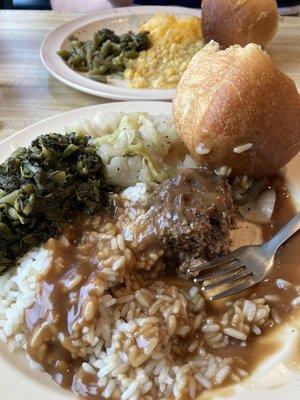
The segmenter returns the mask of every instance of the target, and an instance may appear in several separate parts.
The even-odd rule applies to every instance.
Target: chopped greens
[[[69,50],[62,50],[57,52],[66,62],[72,69],[82,72],[88,72],[89,77],[94,80],[106,83],[106,75],[122,73],[125,69],[130,59],[137,58],[141,51],[146,50],[150,47],[150,41],[147,32],[143,32],[136,34],[129,32],[119,36],[109,29],[102,29],[94,33],[92,40],[84,41],[80,41],[74,37],[70,38],[71,44]]]
[[[106,207],[108,203],[108,196],[109,188],[105,186],[102,161],[93,148],[87,145],[90,137],[81,134],[71,133],[64,135],[51,133],[46,135],[39,136],[28,148],[20,148],[9,157],[0,167],[0,274],[13,265],[16,259],[34,246],[57,234],[60,225],[65,222],[72,221],[76,215],[81,212],[91,214]]]

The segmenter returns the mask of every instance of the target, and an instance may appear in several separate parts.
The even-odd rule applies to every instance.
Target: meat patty
[[[180,262],[180,270],[184,272],[191,267],[191,263],[211,260],[228,252],[230,241],[229,236],[230,230],[234,225],[234,210],[231,189],[228,183],[222,177],[204,168],[199,169],[183,169],[179,174],[160,185],[151,196],[151,205],[146,215],[148,222],[147,234],[157,237],[160,245],[164,248],[166,258],[168,262],[176,260]]]

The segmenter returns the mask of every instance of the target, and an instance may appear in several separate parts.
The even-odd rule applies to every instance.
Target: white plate
[[[207,398],[205,395],[201,396],[201,400],[215,398],[212,394],[217,393],[219,398],[224,398],[228,400],[254,400],[265,400],[268,396],[269,400],[281,400],[285,398],[289,400],[298,400],[300,391],[300,374],[294,373],[284,364],[291,354],[296,354],[295,349],[299,352],[300,330],[298,322],[299,318],[295,318],[293,325],[287,323],[282,329],[272,332],[276,339],[282,342],[282,348],[260,366],[250,379],[239,385],[232,388],[209,392]],[[8,353],[6,345],[0,344],[0,378],[1,382],[0,399],[5,400],[71,400],[77,399],[73,394],[58,387],[44,374],[31,369],[22,361],[18,355]],[[79,117],[92,118],[97,111],[147,112],[154,115],[162,114],[171,115],[171,104],[163,102],[125,102],[97,105],[75,110],[49,118],[26,128],[1,142],[1,149],[0,162],[4,161],[16,147],[29,145],[32,140],[41,134],[62,130],[67,125]],[[298,172],[300,167],[300,154],[287,166],[286,175],[289,188],[297,202],[300,203],[300,181]]]
[[[41,46],[40,54],[42,61],[47,69],[53,76],[67,85],[79,90],[93,95],[120,100],[168,100],[172,99],[174,93],[174,89],[140,89],[127,87],[126,81],[116,79],[107,84],[96,82],[90,79],[82,74],[71,69],[66,64],[57,54],[58,50],[68,48],[67,42],[72,33],[84,40],[91,38],[94,32],[103,28],[108,28],[113,30],[118,34],[127,32],[131,30],[136,32],[140,25],[156,13],[161,12],[175,14],[182,16],[195,16],[200,17],[200,10],[196,10],[180,7],[138,6],[107,10],[81,17],[68,22],[60,26],[48,35],[43,42]]]

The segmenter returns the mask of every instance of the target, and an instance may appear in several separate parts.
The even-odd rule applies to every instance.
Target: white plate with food
[[[121,100],[167,100],[173,97],[175,87],[189,60],[203,45],[200,21],[200,11],[181,7],[142,6],[112,9],[74,19],[62,25],[49,34],[42,43],[40,54],[44,65],[53,76],[67,85],[84,92],[98,96]]]
[[[237,400],[263,399],[282,400],[283,395],[296,400],[300,389],[300,376],[295,372],[299,358],[299,318],[297,314],[300,278],[298,234],[280,253],[270,279],[232,300],[207,305],[198,287],[175,271],[166,273],[164,262],[171,269],[181,245],[183,253],[191,235],[203,230],[203,240],[207,240],[205,228],[197,226],[187,234],[183,224],[180,238],[174,234],[177,224],[163,225],[160,240],[169,245],[163,250],[161,244],[151,245],[152,223],[167,216],[175,190],[184,190],[187,202],[190,192],[207,184],[210,206],[204,209],[205,221],[194,213],[188,218],[199,218],[206,223],[217,217],[219,223],[208,233],[213,236],[222,228],[224,235],[211,250],[211,258],[220,252],[219,244],[227,248],[232,196],[223,177],[185,169],[195,165],[177,134],[172,121],[171,104],[159,102],[129,102],[87,107],[49,118],[23,130],[2,142],[1,162],[5,161],[18,146],[30,146],[31,141],[38,137],[30,151],[16,153],[7,170],[1,170],[1,177],[14,184],[17,170],[24,179],[22,193],[30,193],[19,202],[20,192],[14,190],[5,201],[3,192],[1,203],[10,204],[10,214],[15,222],[24,211],[32,219],[31,206],[36,201],[30,194],[34,193],[33,182],[44,185],[43,199],[36,197],[38,202],[46,201],[49,208],[54,204],[52,218],[34,223],[43,235],[38,240],[39,246],[19,259],[17,270],[7,261],[8,272],[0,277],[0,331],[1,347],[0,370],[2,381],[1,391],[3,398],[33,400],[47,396],[48,400],[73,399],[75,395],[54,384],[41,368],[57,382],[91,399],[109,398],[114,399],[156,399],[167,398],[186,399],[224,397]],[[244,178],[231,182],[234,195],[239,199],[252,193],[273,187],[276,192],[276,206],[270,220],[270,203],[261,204],[258,215],[267,217],[264,225],[250,223],[236,230],[233,239],[234,244],[262,241],[262,228],[268,237],[292,215],[300,202],[298,173],[300,160],[298,155],[288,166],[282,178],[258,184]],[[101,158],[103,163],[106,183],[124,187],[114,196],[119,218],[95,208],[95,186],[104,200],[115,189],[102,187]],[[98,217],[83,217],[77,222],[67,223],[62,234],[48,240],[56,231],[56,225],[49,224],[49,219],[59,220],[72,206],[82,210],[97,211]],[[66,202],[59,188],[70,189],[66,182],[66,175],[79,194],[77,201],[71,196]],[[83,135],[90,135],[93,151],[86,152],[86,142]],[[67,133],[66,141],[56,135],[40,137],[47,132]],[[171,251],[171,259],[162,261],[162,251]],[[222,207],[216,200],[216,191],[224,197]],[[25,253],[26,245],[23,250],[15,249],[16,254]],[[7,250],[6,259],[10,259],[14,254]],[[44,173],[54,186],[48,186]],[[165,180],[175,174],[179,174],[176,179]],[[81,154],[73,158],[72,152]],[[95,185],[97,173],[99,186]],[[27,352],[34,361],[28,359]]]
[[[59,399],[72,398],[77,394],[89,399],[134,400],[181,400],[227,398],[238,400],[265,399],[281,400],[285,396],[297,400],[300,388],[299,359],[300,294],[299,234],[295,235],[278,253],[269,275],[257,285],[217,301],[210,300],[212,295],[227,290],[227,284],[207,291],[201,283],[201,272],[195,277],[193,268],[246,244],[257,244],[269,238],[296,213],[300,203],[299,158],[300,101],[295,85],[288,77],[274,68],[268,56],[256,45],[221,50],[211,42],[192,62],[185,72],[177,89],[173,104],[161,102],[131,102],[92,106],[53,117],[27,128],[1,143],[0,194],[1,219],[0,228],[0,321],[2,396],[11,400]],[[237,270],[237,279],[228,284],[231,288],[249,280],[249,276],[240,277]],[[222,276],[231,269],[231,264],[213,271]]]

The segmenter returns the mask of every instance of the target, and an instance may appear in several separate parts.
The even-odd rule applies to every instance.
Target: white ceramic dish
[[[214,394],[219,398],[225,398],[229,400],[254,400],[264,400],[268,398],[272,400],[281,400],[285,398],[291,400],[298,400],[300,391],[300,373],[292,372],[289,366],[292,362],[297,350],[299,352],[300,330],[300,318],[295,317],[293,322],[273,331],[272,338],[281,343],[280,350],[278,350],[255,371],[250,378],[240,385],[208,393],[200,397],[202,400],[215,398]],[[53,400],[73,400],[77,398],[73,394],[58,387],[44,374],[29,368],[19,355],[9,353],[5,345],[0,344],[0,373],[1,385],[0,400],[38,400],[42,399]],[[113,103],[93,106],[72,111],[52,117],[26,128],[5,140],[1,144],[0,162],[4,161],[18,146],[28,146],[34,138],[43,133],[59,131],[79,117],[92,118],[97,111],[147,112],[154,115],[162,114],[171,115],[171,104],[163,102],[125,102],[123,103]],[[300,204],[300,179],[298,173],[300,166],[300,153],[288,166],[286,170],[286,180],[296,202]],[[262,337],[262,341],[269,340]]]
[[[174,89],[139,89],[127,87],[127,82],[119,79],[112,80],[107,84],[100,83],[90,79],[82,74],[75,71],[68,67],[65,63],[57,54],[58,50],[68,48],[67,42],[71,34],[74,34],[83,40],[90,39],[95,31],[104,28],[108,28],[114,30],[117,34],[128,32],[129,30],[136,31],[140,25],[156,13],[161,12],[180,15],[181,16],[195,16],[200,17],[200,10],[179,7],[140,6],[134,7],[118,8],[99,12],[95,14],[91,14],[72,20],[60,26],[48,35],[44,40],[41,46],[40,55],[43,63],[48,70],[53,76],[67,85],[79,90],[94,95],[119,100],[168,100],[172,99],[174,93]]]

